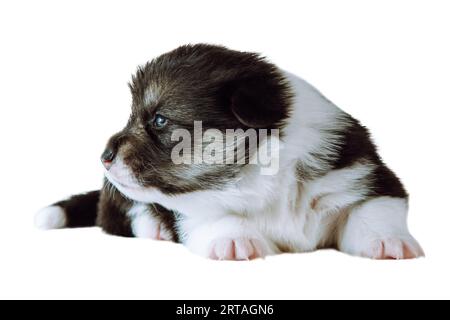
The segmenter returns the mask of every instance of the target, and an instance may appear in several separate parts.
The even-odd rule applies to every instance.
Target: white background
[[[450,255],[448,234],[450,229],[449,150],[450,6],[447,1],[241,1],[163,1],[1,1],[0,8],[0,124],[1,149],[0,298],[202,298],[450,298],[449,285]],[[72,194],[101,187],[102,171],[99,156],[108,137],[126,124],[130,102],[127,82],[137,65],[181,44],[198,42],[223,44],[235,49],[261,52],[278,65],[307,79],[339,106],[359,119],[370,128],[385,160],[403,180],[411,194],[410,229],[425,249],[428,258],[414,261],[373,261],[352,257],[333,251],[278,256],[250,263],[214,262],[193,255],[180,245],[107,236],[97,229],[38,231],[33,228],[33,215],[39,208]]]

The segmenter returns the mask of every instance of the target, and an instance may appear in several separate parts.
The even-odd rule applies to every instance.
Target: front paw
[[[411,237],[399,238],[392,237],[390,238],[378,239],[373,241],[363,252],[363,255],[370,258],[383,260],[390,259],[411,259],[418,258],[424,256],[424,253],[422,249],[415,239]]]
[[[209,258],[216,260],[234,260],[238,261],[247,260],[251,260],[264,257],[266,254],[262,244],[259,240],[255,239],[247,238],[221,238],[213,241],[210,249]]]
[[[172,239],[172,235],[158,219],[148,214],[144,214],[133,218],[131,224],[133,235],[138,238],[144,238],[156,240],[160,240],[171,241]]]
[[[263,234],[250,222],[244,218],[234,215],[226,215],[215,221],[210,220],[205,222],[204,219],[199,219],[187,218],[180,221],[179,230],[183,236],[182,239],[183,244],[192,252],[205,258],[220,260],[234,260],[242,261],[260,258],[277,253],[278,251],[272,241]]]

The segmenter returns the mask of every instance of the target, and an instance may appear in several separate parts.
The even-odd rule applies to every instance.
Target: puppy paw
[[[44,208],[37,212],[34,219],[34,223],[37,228],[44,230],[63,228],[66,226],[67,221],[65,212],[63,208],[59,206],[50,206],[45,208]]]
[[[228,238],[222,238],[216,240],[212,242],[209,258],[216,260],[251,260],[264,257],[265,255],[262,245],[258,239],[239,238],[234,239]]]
[[[380,239],[374,240],[368,248],[363,253],[364,256],[374,259],[386,260],[387,259],[411,259],[418,258],[424,256],[424,253],[422,249],[415,239],[411,237],[406,238],[390,238]]]
[[[144,238],[156,240],[161,240],[168,241],[172,240],[172,236],[170,232],[167,231],[159,220],[147,214],[143,214],[133,218],[131,225],[134,236],[138,238]]]

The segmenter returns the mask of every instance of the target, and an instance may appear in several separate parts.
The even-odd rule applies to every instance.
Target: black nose
[[[115,157],[115,153],[111,149],[107,148],[103,153],[101,157],[102,162],[106,169],[109,170]]]

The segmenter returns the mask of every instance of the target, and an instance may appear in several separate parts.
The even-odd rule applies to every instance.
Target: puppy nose
[[[108,147],[103,153],[101,157],[101,160],[104,166],[107,170],[109,170],[115,157],[115,153],[110,149]]]

